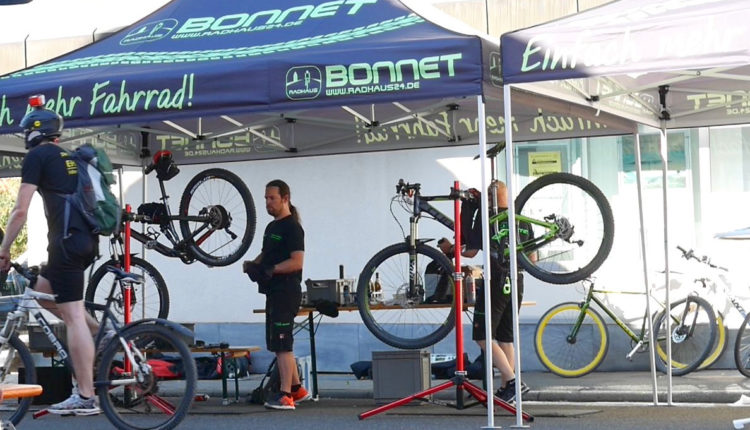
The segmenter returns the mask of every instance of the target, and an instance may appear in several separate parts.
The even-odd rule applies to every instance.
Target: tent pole
[[[662,180],[663,202],[664,251],[665,265],[665,298],[666,302],[665,315],[669,315],[671,309],[670,294],[670,281],[668,227],[668,216],[667,207],[668,185],[667,181],[668,165],[668,146],[666,130],[666,119],[662,119],[660,133],[660,153],[662,164]],[[671,366],[672,354],[671,341],[666,342],[667,350],[667,405],[673,405],[672,390],[672,370]],[[671,318],[665,318],[666,326],[666,333],[671,333]]]
[[[653,324],[651,306],[651,292],[648,273],[648,268],[646,256],[646,251],[645,232],[643,210],[642,183],[642,172],[640,142],[640,134],[634,134],[635,156],[637,187],[638,206],[640,227],[640,237],[644,279],[646,295],[646,312],[648,317],[649,345],[649,352],[650,366],[652,381],[653,401],[654,405],[658,405],[658,390],[655,359],[655,337],[653,329]]]
[[[477,98],[477,113],[478,121],[480,165],[481,179],[481,206],[480,208],[482,216],[482,249],[485,250],[482,254],[483,261],[484,281],[484,303],[489,305],[490,301],[490,268],[489,237],[488,199],[487,192],[487,155],[485,115],[485,105],[480,94]],[[491,317],[490,312],[485,312],[485,372],[486,388],[488,396],[492,396],[494,392],[494,370],[492,358],[491,339],[492,341],[491,324]],[[494,402],[487,401],[487,428],[494,428]]]
[[[511,85],[503,85],[503,92],[506,147],[505,149],[507,198],[508,204],[508,224],[514,234],[509,234],[510,266],[511,294],[511,300],[514,342],[514,361],[516,396],[516,424],[512,427],[517,428],[525,427],[522,420],[522,397],[521,393],[522,383],[521,375],[520,338],[518,314],[517,277],[518,273],[517,244],[515,206],[515,191],[513,163],[514,159],[514,150],[512,130],[511,99]],[[489,230],[486,235],[485,254],[489,255]],[[485,303],[490,303],[487,293]],[[484,290],[489,291],[490,287]]]

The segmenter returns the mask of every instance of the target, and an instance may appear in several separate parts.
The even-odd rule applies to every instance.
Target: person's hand
[[[11,259],[10,258],[10,253],[9,251],[1,250],[0,248],[0,271],[4,272],[8,272],[10,268]]]
[[[252,281],[258,283],[264,283],[268,282],[271,278],[273,273],[273,267],[268,267],[256,262],[248,260],[243,263],[243,272],[247,274]]]

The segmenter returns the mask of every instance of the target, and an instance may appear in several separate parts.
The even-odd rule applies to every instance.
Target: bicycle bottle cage
[[[171,151],[159,151],[154,155],[153,160],[157,174],[157,178],[163,181],[168,181],[177,175],[180,171],[173,159]]]

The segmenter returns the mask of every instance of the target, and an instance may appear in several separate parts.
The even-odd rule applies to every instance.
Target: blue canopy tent
[[[487,132],[502,139],[499,51],[497,43],[475,35],[458,33],[424,18],[396,0],[279,1],[272,5],[256,2],[176,0],[114,35],[47,62],[0,77],[0,151],[19,151],[16,139],[1,134],[19,133],[18,123],[26,111],[27,96],[39,93],[47,95],[47,106],[64,116],[68,128],[78,129],[63,139],[106,138],[115,161],[139,166],[142,144],[152,150],[170,148],[179,163],[230,161],[477,143],[477,96],[482,95],[495,112],[488,115]],[[516,135],[527,141],[597,134],[615,134],[630,130],[630,123],[606,115],[595,117],[592,109],[576,107],[527,94],[514,120]]]

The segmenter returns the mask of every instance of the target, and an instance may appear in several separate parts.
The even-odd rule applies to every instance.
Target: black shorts
[[[266,295],[266,345],[268,350],[272,352],[280,352],[293,351],[293,337],[294,319],[299,311],[301,303],[301,288],[298,283],[296,286],[287,286],[283,288],[272,287]]]
[[[491,318],[491,333],[493,333],[493,338],[499,342],[510,343],[514,341],[513,330],[513,324],[511,303],[511,298],[510,294],[504,294],[503,289],[506,277],[504,274],[498,277],[497,281],[493,278],[493,285],[490,310]],[[477,288],[476,293],[476,299],[473,322],[472,335],[472,340],[485,340],[485,321],[484,314],[485,310],[484,301],[484,292],[483,288]],[[518,302],[519,310],[523,295],[523,276],[520,272],[517,280],[518,294]]]
[[[97,253],[98,247],[98,237],[87,233],[74,232],[66,239],[51,240],[48,249],[48,261],[39,274],[49,281],[57,303],[73,302],[83,300],[84,280],[84,271],[90,265]]]

